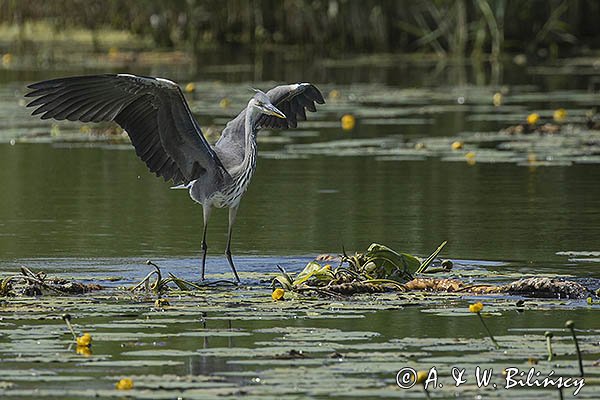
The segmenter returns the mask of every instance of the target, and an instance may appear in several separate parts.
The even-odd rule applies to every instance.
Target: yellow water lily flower
[[[11,64],[13,58],[11,53],[4,53],[2,57],[2,64],[5,66],[7,66]]]
[[[530,125],[536,125],[540,118],[539,114],[535,113],[531,113],[527,118],[527,123]]]
[[[564,122],[566,119],[567,115],[567,111],[563,108],[558,108],[560,109],[556,109],[553,114],[553,119],[557,122]]]
[[[222,98],[219,103],[219,107],[225,109],[229,107],[231,103],[231,101],[227,98]]]
[[[117,390],[129,390],[133,388],[134,384],[133,380],[130,378],[124,378],[117,382],[115,386]]]
[[[469,305],[469,311],[473,313],[479,313],[483,308],[484,307],[482,303],[480,302],[479,302]]]
[[[339,90],[334,89],[329,92],[328,97],[331,100],[338,100],[341,96],[341,94]]]
[[[429,373],[427,372],[429,371],[421,370],[417,372],[416,384],[417,383],[424,383],[427,378]]]
[[[272,293],[272,299],[276,301],[283,300],[284,300],[284,296],[285,292],[284,289],[280,288],[276,288]]]
[[[501,106],[503,101],[503,97],[502,93],[498,92],[497,92],[493,95],[492,100],[493,104],[496,108],[497,107]]]
[[[470,151],[464,155],[469,165],[472,165],[476,163],[476,156],[475,152],[471,151]]]
[[[354,129],[356,122],[356,120],[354,116],[350,114],[346,114],[341,117],[341,125],[343,130],[348,131]]]
[[[462,141],[455,141],[451,144],[451,148],[454,150],[459,150],[463,148],[464,144]]]
[[[186,93],[191,93],[195,91],[196,87],[196,85],[192,82],[190,82],[186,84],[185,89],[184,89]]]
[[[77,346],[90,347],[92,342],[92,337],[89,333],[85,333],[81,336],[77,337],[76,341],[77,345]]]
[[[85,357],[90,357],[92,354],[92,350],[87,346],[83,346],[77,345],[76,349],[76,353]]]

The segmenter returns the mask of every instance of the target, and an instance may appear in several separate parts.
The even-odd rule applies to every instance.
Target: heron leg
[[[201,247],[203,252],[202,257],[201,280],[205,280],[205,264],[207,252],[206,235],[207,231],[208,221],[210,217],[211,211],[211,207],[208,205],[203,205],[203,234]]]
[[[240,282],[240,279],[238,275],[232,259],[231,250],[231,245],[232,229],[235,222],[236,214],[237,214],[238,206],[234,206],[229,208],[229,217],[228,236],[225,254],[237,282]]]

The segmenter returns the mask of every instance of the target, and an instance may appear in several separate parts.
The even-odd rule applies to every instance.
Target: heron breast
[[[231,185],[224,188],[220,191],[214,193],[210,196],[209,201],[214,207],[221,208],[237,206],[246,190],[250,181],[251,174],[244,174],[244,176],[234,180]]]
[[[219,208],[223,208],[228,206],[227,198],[220,192],[215,192],[207,199],[207,203],[211,206]]]

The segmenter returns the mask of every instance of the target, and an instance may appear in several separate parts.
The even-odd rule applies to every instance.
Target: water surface
[[[445,256],[459,258],[546,262],[567,261],[556,252],[597,250],[596,232],[600,222],[599,170],[595,165],[530,169],[513,165],[451,163],[436,161],[379,161],[366,157],[314,157],[300,160],[259,159],[257,172],[242,202],[234,234],[234,252],[239,255],[304,255],[365,249],[372,241],[424,255],[443,240],[449,240]],[[192,202],[185,190],[170,190],[168,184],[152,176],[129,148],[62,146],[18,144],[13,146],[0,144],[0,177],[4,187],[0,202],[0,247],[3,260],[48,257],[102,258],[109,257],[192,257],[199,254],[202,225],[201,206]],[[226,239],[226,212],[214,212],[208,235],[211,254],[222,254]]]
[[[500,70],[486,66],[403,62],[383,56],[376,64],[360,57],[349,60],[270,59],[212,54],[194,69],[180,66],[130,67],[125,70],[199,83],[196,93],[187,95],[203,127],[221,126],[247,102],[250,85],[268,89],[274,82],[314,81],[327,93],[339,89],[342,99],[325,105],[294,133],[262,133],[257,171],[239,209],[232,249],[244,282],[243,287],[171,297],[172,308],[155,309],[153,296],[134,296],[124,290],[74,298],[12,299],[1,304],[6,311],[0,319],[0,380],[9,376],[3,395],[24,398],[72,398],[119,395],[111,390],[120,377],[135,375],[138,397],[157,398],[156,386],[177,387],[188,397],[249,394],[262,398],[291,394],[323,398],[344,388],[346,395],[384,397],[406,395],[422,399],[422,392],[398,392],[394,373],[405,364],[425,369],[434,364],[446,369],[458,359],[470,365],[492,363],[497,372],[510,365],[529,366],[528,358],[545,359],[544,330],[550,329],[558,336],[559,360],[553,367],[563,375],[575,375],[575,358],[564,320],[574,319],[581,333],[587,372],[593,375],[598,339],[597,304],[589,305],[584,300],[530,301],[517,310],[514,297],[482,298],[491,314],[487,322],[509,351],[494,352],[479,321],[465,310],[470,297],[419,295],[407,300],[396,294],[348,299],[309,299],[272,303],[267,283],[258,281],[281,266],[294,272],[317,254],[362,251],[373,241],[425,257],[443,240],[449,241],[442,256],[455,260],[457,273],[467,280],[473,268],[483,268],[506,279],[535,274],[574,276],[596,288],[598,275],[598,228],[600,224],[600,168],[593,163],[546,167],[446,161],[437,157],[385,161],[368,153],[342,157],[334,154],[290,157],[286,145],[346,139],[395,137],[399,141],[480,131],[494,131],[522,120],[532,110],[549,116],[556,107],[569,107],[570,115],[580,119],[597,98],[588,88],[594,76],[553,75],[506,63]],[[119,70],[124,67],[73,65],[40,70],[25,67],[0,71],[0,275],[14,273],[22,263],[34,269],[113,286],[130,285],[147,274],[146,258],[156,261],[165,271],[190,280],[198,279],[202,220],[201,207],[148,172],[129,144],[62,143],[32,136],[57,130],[79,134],[79,124],[42,122],[27,115],[22,99],[25,83],[61,75]],[[229,273],[223,253],[226,240],[227,212],[213,212],[208,235],[210,273]],[[75,354],[59,314],[72,312],[78,332],[88,329],[95,337],[92,359]],[[515,97],[500,111],[490,105],[492,94],[505,86]],[[349,134],[339,129],[339,117],[348,111],[359,116],[359,126]],[[304,351],[312,356],[305,360],[281,358],[291,349]],[[519,392],[519,398],[542,398],[549,392]],[[229,109],[217,106],[224,96],[232,101]],[[473,388],[461,392],[465,399],[481,392]],[[510,398],[509,392],[494,391],[495,398]],[[596,391],[584,391],[580,398],[595,398]],[[191,387],[179,379],[201,380]],[[28,139],[9,142],[26,134]],[[173,391],[160,394],[171,399]]]

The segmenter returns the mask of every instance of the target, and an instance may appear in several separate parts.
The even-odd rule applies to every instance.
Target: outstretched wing
[[[316,112],[315,102],[319,104],[324,104],[325,102],[321,93],[315,86],[309,83],[300,83],[296,84],[277,86],[266,93],[273,105],[285,114],[287,118],[283,119],[276,117],[263,114],[259,119],[258,123],[263,127],[284,129],[297,127],[298,120],[302,121],[306,120],[306,110]]]
[[[298,120],[306,120],[306,109],[314,113],[316,110],[315,102],[319,104],[324,104],[325,102],[321,93],[317,87],[309,83],[297,83],[299,84],[284,85],[278,86],[270,90],[266,93],[273,105],[285,114],[287,118],[283,119],[262,114],[259,118],[258,123],[261,127],[284,129],[297,127]],[[233,164],[241,162],[244,153],[245,133],[245,118],[247,107],[238,114],[238,116],[229,122],[224,129],[220,138],[214,147],[228,158],[223,162]],[[228,152],[220,151],[223,149],[238,149],[234,152],[230,151]]]
[[[37,98],[26,106],[35,108],[33,115],[41,114],[41,119],[50,119],[88,122],[115,121],[128,133],[138,156],[144,161],[149,169],[166,180],[172,179],[176,183],[187,183],[198,178],[207,171],[227,175],[219,159],[204,137],[198,124],[192,114],[179,87],[173,82],[159,78],[143,77],[126,74],[108,74],[62,78],[35,83],[28,87],[33,90],[25,96]]]

